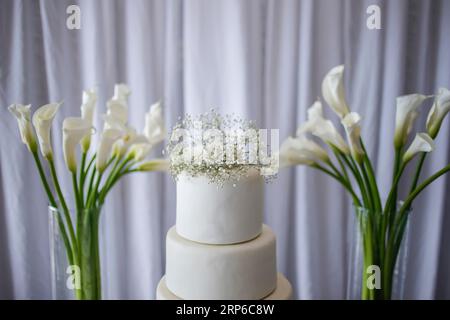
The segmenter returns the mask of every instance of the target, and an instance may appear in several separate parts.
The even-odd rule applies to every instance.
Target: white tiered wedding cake
[[[292,288],[288,280],[276,270],[276,243],[275,236],[268,226],[263,225],[264,174],[268,180],[275,173],[278,166],[278,157],[276,152],[268,154],[268,146],[259,129],[252,122],[228,115],[223,117],[213,111],[194,117],[187,115],[185,119],[175,125],[166,149],[169,155],[171,173],[177,180],[176,225],[169,230],[166,239],[166,273],[157,286],[157,299],[234,299],[291,299]]]
[[[246,299],[251,300],[262,299],[275,300],[290,299],[292,295],[292,288],[288,280],[276,270],[276,238],[270,228],[262,223],[264,195],[264,179],[255,171],[237,180],[226,181],[220,187],[210,181],[204,176],[193,177],[183,174],[178,177],[177,188],[176,225],[169,230],[166,241],[166,273],[159,283],[156,295],[159,300],[190,299]]]

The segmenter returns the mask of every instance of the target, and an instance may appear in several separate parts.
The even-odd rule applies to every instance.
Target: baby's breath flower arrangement
[[[210,182],[220,185],[227,181],[237,181],[255,171],[262,175],[269,180],[276,176],[276,169],[278,162],[274,152],[271,156],[267,152],[267,144],[260,130],[253,121],[244,119],[233,114],[220,115],[213,109],[197,116],[187,115],[183,119],[179,118],[170,135],[170,139],[164,151],[169,157],[169,170],[175,179],[180,175],[195,176],[206,176]]]

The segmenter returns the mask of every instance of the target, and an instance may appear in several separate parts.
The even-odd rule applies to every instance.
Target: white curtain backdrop
[[[34,109],[48,102],[64,101],[53,128],[60,128],[64,117],[78,115],[82,89],[97,86],[99,93],[97,125],[101,124],[100,114],[105,111],[105,101],[112,96],[114,83],[125,82],[131,87],[130,106],[130,122],[142,130],[144,113],[152,102],[163,98],[166,124],[169,128],[183,114],[204,112],[212,107],[224,113],[233,112],[255,120],[262,128],[279,128],[281,140],[294,133],[298,124],[305,120],[306,110],[320,93],[321,79],[332,66],[345,63],[346,90],[351,108],[363,115],[363,132],[369,152],[375,160],[377,177],[385,193],[391,179],[392,145],[396,96],[414,92],[432,94],[441,86],[450,87],[450,1],[264,0],[75,1],[23,1],[1,0],[0,8],[0,298],[42,299],[51,297],[47,212],[46,199],[31,157],[21,143],[15,121],[6,108],[13,102],[31,103]],[[345,298],[349,250],[352,234],[352,207],[341,187],[320,173],[304,168],[293,168],[282,171],[275,182],[267,186],[265,220],[277,233],[278,267],[291,281],[299,299]],[[175,222],[175,186],[171,177],[158,172],[127,177],[112,191],[103,213],[101,243],[105,299],[154,299],[156,285],[164,272],[165,254],[165,233]],[[450,298],[450,225],[449,204],[450,178],[443,177],[416,201],[411,221],[411,239],[407,267],[406,298]],[[437,142],[438,149],[426,163],[424,175],[428,175],[450,162],[450,122],[445,121]],[[63,164],[60,130],[53,130],[58,167],[66,192],[70,193],[70,181]],[[81,30],[66,29],[66,7],[77,3],[81,9]],[[376,3],[381,7],[382,30],[368,30],[366,8]],[[424,111],[419,122],[422,127],[426,116]]]

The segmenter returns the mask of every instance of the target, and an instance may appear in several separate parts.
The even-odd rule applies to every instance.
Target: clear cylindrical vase
[[[55,300],[68,300],[72,299],[87,300],[96,300],[101,299],[101,270],[99,246],[99,222],[101,207],[70,211],[49,206],[48,210],[50,239],[50,248],[52,292],[52,298]]]
[[[368,299],[387,299],[400,300],[404,299],[405,291],[405,281],[406,277],[410,238],[409,225],[409,220],[407,217],[401,232],[398,232],[400,244],[395,254],[392,254],[393,268],[387,268],[380,260],[380,251],[381,239],[377,244],[373,244],[370,250],[378,252],[378,258],[374,261],[368,262],[364,259],[368,251],[368,246],[364,239],[367,235],[368,230],[372,231],[371,238],[376,238],[375,234],[379,234],[380,230],[373,226],[378,225],[382,225],[378,219],[384,219],[380,213],[377,218],[373,218],[368,224],[368,214],[377,217],[377,215],[365,208],[361,207],[355,207],[356,214],[355,221],[350,240],[350,248],[348,266],[347,295],[347,299],[351,300]],[[380,289],[374,288],[374,294],[369,297],[365,296],[363,291],[367,286],[367,281],[377,284],[376,276],[384,276],[385,269],[390,269],[391,276],[387,287],[385,281],[379,278]],[[384,290],[388,287],[389,294],[385,295]],[[388,240],[383,243],[387,247]],[[390,238],[387,233],[385,239]],[[408,217],[410,212],[408,211]],[[367,277],[374,276],[371,278]]]

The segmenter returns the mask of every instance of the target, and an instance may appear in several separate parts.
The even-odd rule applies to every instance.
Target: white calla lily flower
[[[336,148],[341,152],[345,154],[349,154],[350,150],[344,139],[337,130],[332,121],[323,119],[319,119],[314,122],[311,131],[313,135],[321,139],[326,143]]]
[[[326,143],[338,149],[341,153],[347,154],[350,152],[349,148],[345,141],[336,128],[332,122],[333,121],[328,120],[323,117],[322,105],[320,101],[316,101],[308,110],[308,121],[300,127],[297,131],[297,135],[301,135],[308,132],[315,136],[320,138]]]
[[[91,89],[83,91],[81,110],[81,117],[88,122],[93,126],[94,115],[97,99],[97,94],[96,89]],[[90,146],[91,136],[89,135],[82,139],[81,144],[82,150],[85,154]]]
[[[170,162],[166,159],[161,159],[163,158],[159,159],[155,159],[145,162],[141,164],[137,167],[137,170],[142,171],[168,171],[170,166]]]
[[[358,163],[362,163],[363,158],[364,154],[364,151],[361,144],[361,129],[360,124],[361,118],[359,114],[355,112],[351,112],[344,117],[341,122],[345,129],[351,153],[353,157]]]
[[[145,135],[139,134],[137,132],[134,128],[127,126],[123,131],[123,133],[121,139],[115,142],[113,149],[113,153],[121,158],[133,144],[140,143],[148,143],[148,140]]]
[[[426,133],[418,133],[413,141],[410,146],[405,153],[403,157],[403,161],[406,163],[413,159],[416,154],[423,152],[428,153],[433,151],[435,147],[435,144],[432,138]]]
[[[134,143],[130,148],[127,157],[131,158],[138,162],[144,160],[146,156],[150,153],[152,149],[152,145],[148,143]]]
[[[76,154],[75,150],[77,145],[83,138],[92,133],[92,126],[89,122],[82,118],[72,117],[68,117],[63,122],[63,149],[64,157],[66,165],[71,172],[75,173],[77,167]]]
[[[30,152],[37,152],[37,146],[35,134],[32,127],[31,122],[31,105],[11,104],[8,109],[15,117],[17,121],[22,142],[25,144]]]
[[[104,130],[110,129],[114,129],[123,131],[124,133],[127,129],[127,125],[124,123],[119,119],[110,114],[105,114],[103,115],[102,115],[104,122]]]
[[[89,122],[92,126],[93,125],[94,113],[96,105],[97,99],[97,94],[96,89],[91,89],[87,90],[84,90],[83,93],[82,97],[81,114],[82,118]]]
[[[112,98],[107,103],[107,115],[113,118],[117,121],[124,125],[128,122],[128,98],[130,91],[127,85],[123,84],[116,84],[114,90],[114,94]],[[104,128],[109,128],[107,124]]]
[[[437,135],[440,129],[442,122],[445,117],[450,111],[450,90],[445,88],[440,88],[436,96],[432,107],[428,115],[426,124],[427,130],[430,136],[434,139]]]
[[[162,111],[162,106],[161,101],[159,101],[152,105],[149,110],[145,116],[145,122],[144,133],[148,140],[150,144],[155,145],[159,143],[165,139],[166,135],[166,130],[163,116]]]
[[[124,125],[127,123],[128,119],[128,108],[125,102],[121,100],[116,100],[112,99],[107,102],[107,115],[113,118],[117,121]]]
[[[122,100],[126,102],[131,92],[129,88],[126,84],[120,83],[122,84],[116,84],[114,88],[114,94],[113,99],[116,100]]]
[[[38,139],[39,144],[42,155],[49,160],[52,159],[53,153],[51,141],[51,126],[54,118],[62,103],[52,103],[40,107],[33,115],[32,120]]]
[[[322,93],[325,100],[334,112],[341,118],[345,117],[349,112],[345,96],[344,79],[343,75],[344,71],[344,65],[340,65],[331,69],[326,75],[323,80],[322,85]]]
[[[280,148],[279,155],[279,166],[282,167],[301,164],[310,165],[317,163],[321,161],[328,162],[329,158],[327,152],[320,146],[313,141],[308,139],[304,136],[294,137],[288,137],[283,143]]]
[[[296,134],[298,136],[305,134],[303,133],[311,132],[314,126],[314,122],[317,120],[323,120],[324,118],[323,113],[323,109],[322,104],[320,100],[317,100],[308,108],[307,113],[307,117],[308,121],[304,123],[297,129]]]
[[[96,159],[96,167],[99,172],[103,172],[106,168],[106,166],[111,157],[112,149],[114,143],[121,137],[122,133],[120,130],[114,129],[107,129],[102,132],[100,140],[98,145]]]
[[[410,133],[413,127],[415,121],[419,113],[418,109],[420,106],[428,97],[424,95],[420,94],[411,94],[397,97],[396,102],[397,106],[396,113],[396,124],[394,138],[394,144],[396,148],[400,148],[405,144]]]
[[[313,120],[324,118],[323,113],[323,109],[322,104],[320,100],[318,100],[314,102],[312,106],[308,108],[307,113],[309,122],[310,121],[315,121]]]
[[[149,143],[149,142],[146,136],[138,133],[136,129],[130,126],[124,124],[120,121],[113,117],[109,115],[104,115],[105,123],[105,128],[108,129],[112,128],[113,129],[120,130],[122,133],[120,139],[115,142],[113,148],[113,154],[121,158],[129,149],[131,145],[138,143]]]

